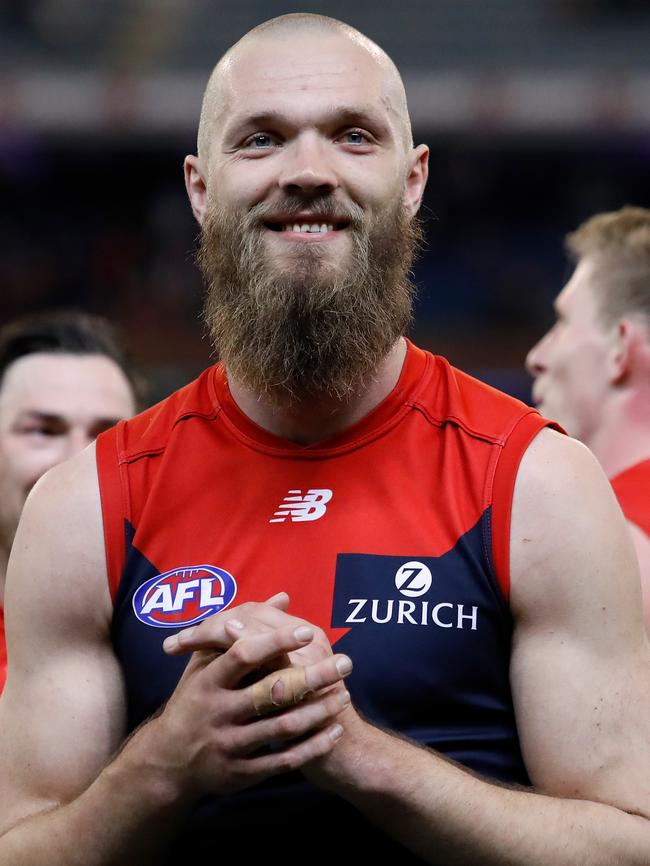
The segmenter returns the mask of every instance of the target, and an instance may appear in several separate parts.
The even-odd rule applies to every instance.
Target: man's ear
[[[410,162],[410,169],[407,177],[404,198],[404,202],[407,213],[412,218],[419,209],[428,177],[428,162],[429,150],[426,145],[422,144],[410,151],[408,158]]]
[[[610,354],[609,367],[609,375],[611,384],[621,384],[630,374],[634,367],[636,355],[640,348],[639,342],[642,337],[638,324],[630,319],[620,319],[614,327],[612,350]]]
[[[187,155],[184,161],[184,169],[185,185],[192,209],[194,215],[199,224],[202,226],[207,207],[207,190],[205,177],[199,157],[192,155]]]

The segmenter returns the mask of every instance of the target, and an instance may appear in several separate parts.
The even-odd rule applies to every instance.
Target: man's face
[[[33,485],[46,470],[77,453],[118,420],[133,414],[135,410],[134,398],[128,381],[118,366],[106,356],[45,353],[34,353],[18,359],[7,368],[0,387],[0,545],[6,549],[11,545],[26,496]]]
[[[222,94],[210,144],[208,193],[222,207],[242,214],[261,204],[267,212],[262,221],[268,257],[285,264],[311,247],[317,247],[326,267],[342,267],[341,258],[352,251],[347,226],[350,207],[358,206],[366,213],[384,209],[402,198],[407,160],[401,121],[386,71],[368,52],[349,39],[334,34],[305,32],[291,37],[266,37],[239,50],[223,80]],[[333,226],[323,233],[294,231],[294,226]],[[287,213],[287,197],[303,205],[296,214]],[[311,201],[324,199],[330,206],[325,213]]]
[[[350,40],[328,34],[303,33],[299,38],[264,38],[255,52],[250,46],[238,53],[224,78],[221,112],[216,115],[210,148],[206,211],[200,260],[209,286],[207,317],[218,351],[231,371],[252,389],[269,394],[277,383],[295,397],[331,384],[330,392],[338,395],[352,391],[403,331],[409,319],[411,296],[407,277],[415,246],[412,164],[418,160],[405,146],[403,125],[384,70],[369,53]]]
[[[611,335],[599,318],[594,281],[598,278],[595,265],[588,257],[580,261],[571,278],[555,301],[556,323],[530,351],[527,358],[528,371],[535,377],[533,400],[544,415],[562,424],[569,434],[588,444],[602,417],[603,403],[609,386],[608,361],[611,350]]]

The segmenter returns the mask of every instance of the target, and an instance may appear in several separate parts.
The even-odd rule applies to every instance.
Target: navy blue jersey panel
[[[513,624],[499,589],[486,577],[482,524],[488,514],[458,541],[454,548],[441,557],[421,557],[417,551],[405,551],[399,556],[344,554],[338,555],[331,627],[351,629],[336,643],[336,651],[349,654],[356,667],[346,682],[356,706],[372,722],[397,731],[439,751],[481,773],[509,782],[529,783],[520,753],[508,675]]]
[[[129,730],[133,730],[165,703],[175,688],[189,660],[189,656],[173,657],[166,655],[162,649],[163,640],[178,630],[164,630],[147,627],[134,616],[132,602],[134,593],[143,583],[159,574],[159,570],[133,545],[134,527],[125,520],[126,555],[125,565],[116,600],[112,626],[112,637],[116,655],[121,664],[126,687]]]

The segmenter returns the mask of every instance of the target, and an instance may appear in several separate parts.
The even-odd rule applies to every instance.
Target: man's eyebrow
[[[64,416],[56,413],[49,412],[33,409],[26,409],[19,413],[18,418],[21,420],[34,420],[44,422],[53,423],[65,421]]]
[[[313,118],[314,124],[329,126],[336,125],[337,127],[354,126],[368,127],[370,131],[375,131],[380,134],[387,134],[389,129],[389,123],[378,115],[361,106],[349,106],[333,105],[319,113],[318,117]],[[235,116],[227,126],[226,131],[228,137],[257,129],[288,127],[295,125],[295,121],[288,113],[272,110],[265,110],[248,115]]]
[[[96,418],[92,419],[92,427],[102,427],[108,428],[116,425],[123,418],[119,417],[106,417],[104,418]]]
[[[19,413],[17,419],[22,422],[27,421],[36,421],[41,423],[58,424],[68,424],[69,420],[63,415],[50,412],[32,409],[26,409]],[[90,425],[93,427],[103,426],[108,427],[114,426],[122,418],[115,416],[109,416],[105,417],[95,417],[90,420]]]

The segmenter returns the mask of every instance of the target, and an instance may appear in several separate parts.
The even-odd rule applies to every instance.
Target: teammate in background
[[[108,322],[96,317],[74,312],[62,312],[26,317],[5,325],[0,331],[0,693],[4,686],[6,671],[3,602],[7,562],[24,502],[32,486],[47,470],[82,450],[103,431],[136,411],[135,385],[124,355]]]
[[[413,145],[403,85],[391,59],[358,31],[322,16],[298,15],[271,20],[245,36],[216,66],[203,101],[197,156],[186,157],[185,179],[193,211],[202,228],[201,265],[208,284],[206,319],[222,362],[158,406],[100,436],[95,447],[46,475],[25,505],[10,564],[7,591],[14,670],[0,705],[0,866],[282,861],[373,862],[547,866],[630,866],[650,863],[650,669],[634,550],[611,488],[588,448],[552,429],[536,411],[472,379],[403,339],[412,304],[409,272],[418,234],[414,223],[427,177],[427,147]]]
[[[618,211],[596,214],[567,236],[566,246],[577,267],[555,302],[556,323],[528,353],[527,366],[535,380],[532,398],[542,413],[558,421],[573,436],[584,442],[599,460],[609,478],[631,530],[641,569],[646,627],[650,632],[650,210],[627,206]]]

